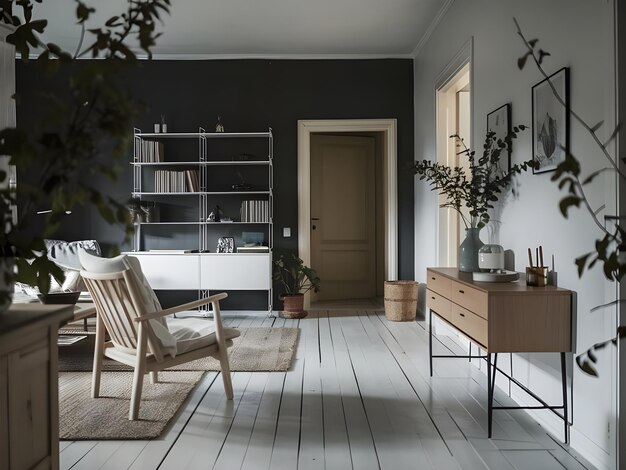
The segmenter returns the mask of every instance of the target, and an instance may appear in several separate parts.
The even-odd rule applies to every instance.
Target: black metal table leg
[[[495,386],[497,369],[497,363],[498,353],[494,353],[493,373],[492,374],[492,385],[491,383],[492,389],[492,398],[493,400],[493,395],[495,390]]]
[[[492,434],[492,414],[493,410],[492,405],[493,405],[492,394],[493,393],[491,383],[492,383],[491,372],[492,374],[491,367],[491,354],[487,352],[487,359],[486,357],[487,365],[487,374],[488,396],[488,438],[491,438]]]
[[[568,412],[567,389],[567,380],[566,359],[565,352],[561,352],[561,364],[562,382],[563,404],[564,435],[564,440],[566,444],[569,443],[569,431]]]
[[[432,338],[432,309],[429,309],[429,357],[430,377],[432,377],[433,373],[433,369]]]

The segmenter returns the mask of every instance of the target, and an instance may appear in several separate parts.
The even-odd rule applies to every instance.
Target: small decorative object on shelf
[[[141,200],[136,197],[132,197],[127,204],[127,208],[129,213],[130,222],[134,224],[142,222]]]
[[[225,132],[225,130],[221,120],[223,116],[219,115],[218,114],[217,121],[215,128],[215,132],[217,133],[221,133]]]
[[[140,205],[141,209],[140,217],[142,222],[150,223],[159,222],[159,208],[157,204],[153,201],[142,201]]]
[[[155,123],[154,126],[154,133],[160,133],[160,123]]]
[[[235,249],[235,245],[234,238],[230,237],[221,237],[218,239],[218,243],[216,252],[219,253],[233,253]]]
[[[161,132],[163,133],[167,133],[167,125],[165,122],[165,116],[163,113],[161,116]]]
[[[240,183],[234,184],[232,185],[232,189],[238,191],[248,191],[252,189],[251,185],[246,183],[244,178],[241,172],[238,171],[237,174],[240,180]]]

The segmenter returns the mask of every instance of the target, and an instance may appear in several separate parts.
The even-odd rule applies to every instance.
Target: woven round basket
[[[413,321],[416,317],[418,298],[418,283],[414,281],[386,281],[384,285],[384,301],[386,318],[391,321]]]

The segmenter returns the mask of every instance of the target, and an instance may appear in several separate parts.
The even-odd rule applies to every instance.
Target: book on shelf
[[[199,179],[199,174],[198,170],[184,170],[180,171],[168,170],[155,170],[155,192],[161,193],[174,192],[199,192],[200,188]]]
[[[166,254],[183,254],[190,253],[193,251],[190,249],[151,249],[147,251],[151,253]]]
[[[150,141],[135,139],[135,155],[139,162],[144,163],[156,163],[164,161],[164,147],[162,142]]]
[[[263,223],[269,223],[270,218],[269,205],[269,201],[265,200],[247,200],[242,202],[240,212],[241,220],[242,222]]]

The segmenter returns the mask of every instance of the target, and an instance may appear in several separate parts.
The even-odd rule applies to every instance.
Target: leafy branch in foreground
[[[118,161],[130,144],[132,136],[129,132],[138,111],[138,105],[124,86],[123,75],[129,65],[135,64],[137,57],[127,44],[132,39],[136,39],[140,49],[151,58],[151,49],[159,35],[154,28],[163,13],[169,13],[170,0],[130,0],[122,13],[108,19],[102,27],[88,30],[92,41],[82,49],[86,24],[95,10],[80,0],[76,1],[75,17],[82,30],[80,42],[74,54],[41,39],[48,25],[47,19],[33,17],[33,4],[42,0],[0,0],[0,21],[14,30],[6,39],[16,50],[23,62],[28,62],[31,55],[36,54],[35,64],[46,77],[61,80],[68,92],[65,98],[50,92],[40,91],[37,98],[42,110],[38,120],[27,129],[11,127],[0,130],[0,155],[8,155],[11,161],[26,178],[21,178],[17,188],[0,189],[0,213],[6,229],[0,235],[0,246],[5,257],[15,257],[18,269],[15,279],[37,286],[44,292],[48,291],[50,274],[61,279],[64,274],[47,258],[43,239],[52,237],[60,227],[66,212],[90,203],[105,221],[124,225],[127,238],[132,228],[124,204],[100,193],[94,186],[94,180],[102,176],[114,181],[122,168]],[[53,209],[43,217],[43,231],[34,228],[37,211],[42,208]],[[78,62],[77,58],[87,55],[100,60]],[[8,299],[10,292],[0,292],[0,302]],[[17,220],[11,215],[16,204],[20,213]],[[12,270],[8,270],[5,281],[11,281]],[[6,180],[7,172],[1,172],[0,181]]]
[[[469,166],[469,175],[463,167],[457,166],[452,168],[446,165],[428,160],[415,161],[413,168],[420,180],[427,180],[432,190],[447,198],[439,207],[448,207],[458,212],[466,228],[481,228],[490,222],[489,210],[494,208],[493,204],[498,201],[499,195],[510,186],[513,175],[521,173],[534,165],[533,159],[514,165],[507,171],[500,166],[500,159],[503,151],[508,151],[519,132],[523,131],[528,127],[520,125],[515,127],[504,139],[496,137],[495,132],[489,131],[486,136],[482,156],[476,160],[476,152],[467,147],[463,139],[458,135],[451,136],[462,150],[456,154],[467,158]],[[469,209],[469,219],[463,211],[464,206]]]
[[[527,39],[516,19],[514,19],[518,34],[526,47],[524,55],[518,58],[518,67],[522,70],[530,59],[548,83],[555,97],[571,116],[588,134],[607,163],[607,166],[599,169],[586,176],[582,176],[580,162],[571,152],[566,154],[564,161],[558,165],[550,180],[558,182],[558,187],[568,193],[559,201],[559,208],[563,216],[567,219],[569,210],[573,207],[579,208],[583,206],[602,235],[595,243],[595,249],[575,259],[579,277],[597,264],[601,265],[605,277],[611,281],[620,281],[626,273],[626,263],[620,254],[626,252],[626,232],[618,223],[619,217],[613,215],[605,216],[603,220],[616,223],[608,229],[598,215],[603,208],[593,209],[585,192],[585,187],[593,183],[598,176],[611,171],[626,181],[626,174],[620,170],[618,161],[609,150],[617,138],[621,129],[621,124],[616,125],[606,140],[602,140],[599,133],[604,124],[603,120],[593,125],[585,121],[579,114],[569,107],[559,93],[543,67],[543,60],[552,54],[538,47],[538,39]],[[619,327],[614,338],[594,345],[575,359],[581,370],[590,375],[597,376],[595,352],[604,348],[609,344],[617,345],[618,340],[626,336],[625,327]],[[600,306],[592,311],[621,303],[621,300]]]

